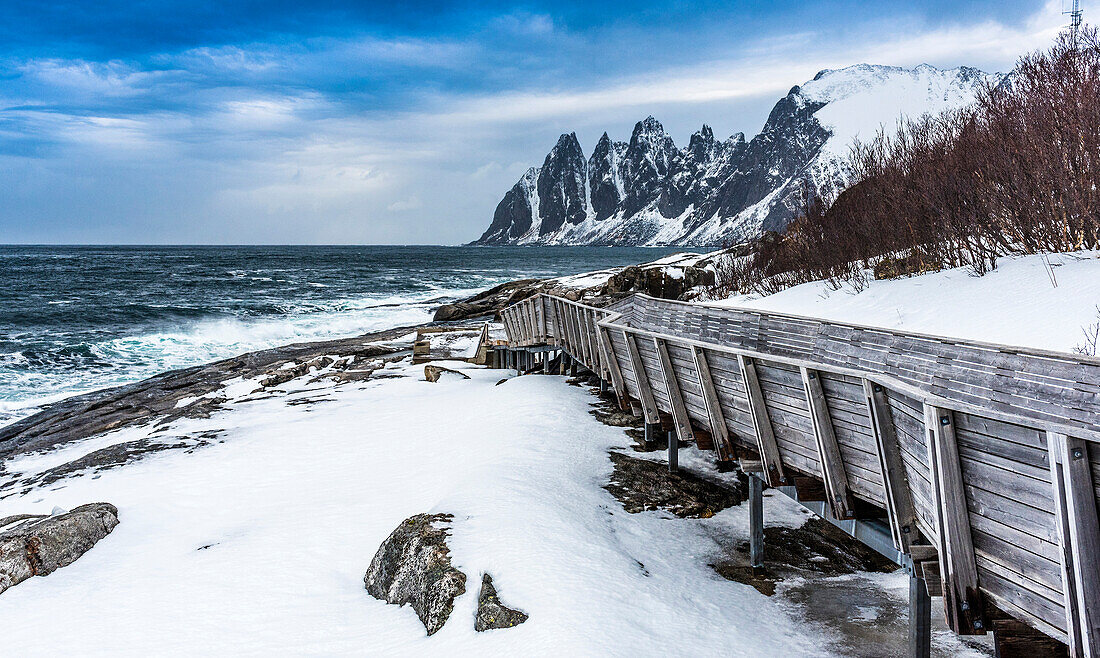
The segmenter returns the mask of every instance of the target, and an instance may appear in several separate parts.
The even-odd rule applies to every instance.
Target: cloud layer
[[[1019,54],[1046,45],[1063,23],[1057,1],[1039,9],[1010,3],[926,6],[825,2],[775,9],[748,3],[607,4],[532,6],[522,10],[448,2],[394,7],[319,1],[306,10],[289,3],[242,3],[219,11],[108,3],[93,13],[65,3],[37,12],[16,6],[0,37],[0,155],[0,242],[185,243],[459,243],[475,238],[488,223],[496,202],[526,167],[537,164],[560,132],[575,130],[588,149],[604,129],[624,140],[634,121],[650,113],[660,117],[680,144],[705,120],[720,134],[756,133],[775,99],[819,70],[857,63],[963,65],[1006,71]]]

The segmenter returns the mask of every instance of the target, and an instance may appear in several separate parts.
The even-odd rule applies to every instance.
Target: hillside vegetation
[[[1001,84],[984,84],[972,106],[906,120],[893,132],[880,131],[871,141],[853,145],[849,161],[856,182],[829,205],[813,200],[782,234],[770,232],[718,266],[719,293],[753,292],[767,294],[801,283],[824,279],[837,286],[847,283],[861,290],[869,276],[884,278],[967,265],[980,275],[996,267],[998,258],[1008,255],[1096,249],[1100,232],[1100,38],[1095,28],[1085,27],[1076,36],[1063,32],[1051,48],[1021,57],[1012,75]]]

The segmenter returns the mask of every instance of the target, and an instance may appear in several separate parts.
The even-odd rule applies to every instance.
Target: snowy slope
[[[680,150],[653,116],[637,123],[628,142],[614,142],[605,133],[586,162],[574,134],[563,135],[540,168],[534,168],[499,202],[492,224],[477,244],[553,244],[718,245],[753,237],[763,230],[782,230],[804,204],[804,189],[830,201],[849,183],[844,161],[854,140],[869,138],[882,127],[891,130],[901,118],[939,112],[969,104],[982,84],[998,82],[1003,77],[964,67],[944,70],[925,64],[912,69],[861,64],[842,69],[823,71],[802,86],[796,86],[776,104],[761,132],[747,143],[741,133],[719,142],[706,124],[692,136],[687,146]]]
[[[848,288],[833,291],[824,281],[803,284],[766,297],[737,296],[716,304],[760,309],[873,326],[1019,346],[1069,352],[1084,342],[1084,329],[1100,321],[1100,251],[1002,258],[994,271],[978,278],[966,267],[906,278],[870,282],[866,289],[858,293]]]
[[[218,429],[223,442],[191,452],[165,452],[123,467],[0,500],[0,516],[106,500],[118,506],[121,524],[78,561],[45,578],[32,578],[0,595],[0,619],[4,620],[4,655],[23,656],[517,655],[534,656],[754,655],[837,656],[831,631],[805,619],[797,606],[721,578],[708,566],[730,542],[747,537],[746,506],[732,507],[708,519],[679,519],[661,511],[630,515],[602,488],[612,471],[607,451],[631,443],[622,429],[605,426],[588,415],[592,395],[559,377],[526,376],[495,385],[503,373],[450,362],[473,378],[424,382],[421,368],[405,362],[387,365],[384,378],[341,386],[307,383],[311,374],[285,384],[286,396],[250,396],[256,382],[231,380],[223,391],[230,408],[207,419],[178,420],[163,433],[187,435]],[[421,512],[454,512],[450,545],[455,565],[470,577],[443,630],[428,638],[412,610],[374,600],[364,590],[362,576],[381,541],[406,517]],[[490,571],[503,601],[530,614],[529,622],[512,629],[475,634],[473,624],[480,573]],[[150,434],[154,429],[138,427],[101,435],[52,453],[18,457],[3,464],[13,475],[35,473],[98,448]],[[798,526],[807,513],[782,495],[765,498],[768,524]],[[906,577],[901,571],[868,579],[902,604]],[[952,637],[937,635],[938,655],[972,655]],[[689,469],[703,454],[685,449],[682,459]],[[290,405],[308,396],[325,402]]]

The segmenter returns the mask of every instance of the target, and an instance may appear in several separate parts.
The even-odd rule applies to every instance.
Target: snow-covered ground
[[[622,429],[601,425],[588,412],[593,396],[559,377],[525,376],[496,384],[505,372],[442,361],[471,375],[471,381],[445,376],[439,383],[424,382],[422,368],[403,361],[389,365],[370,380],[337,386],[303,377],[284,385],[285,395],[252,395],[255,382],[234,380],[227,385],[228,409],[209,418],[179,420],[161,435],[192,435],[217,428],[222,442],[193,451],[169,450],[119,468],[68,480],[0,500],[0,516],[106,501],[118,506],[121,525],[76,562],[44,578],[32,578],[0,595],[4,655],[573,655],[636,656],[674,652],[686,655],[830,655],[835,631],[805,619],[797,606],[719,577],[707,564],[732,542],[747,536],[746,506],[730,508],[708,519],[679,519],[658,511],[630,515],[602,488],[612,471],[607,449],[630,444]],[[446,627],[430,638],[411,609],[382,603],[365,593],[362,577],[381,541],[406,517],[421,512],[455,513],[450,543],[455,565],[470,577]],[[512,629],[475,634],[473,624],[480,573],[491,572],[503,602],[531,614],[529,622]],[[13,475],[37,473],[91,450],[150,433],[140,427],[91,438],[58,453],[17,457],[5,464]],[[799,525],[807,512],[783,496],[765,498],[769,524]],[[904,595],[904,573],[875,577],[900,600]],[[685,466],[702,466],[703,454],[690,449],[681,456]]]
[[[601,425],[587,413],[592,396],[557,377],[522,376],[495,387],[503,373],[444,361],[471,374],[472,380],[423,381],[422,368],[403,362],[387,367],[385,378],[335,387],[323,383],[290,390],[287,396],[239,402],[209,419],[179,421],[167,434],[180,435],[221,428],[224,442],[194,451],[172,450],[98,475],[75,478],[0,501],[0,516],[108,500],[119,508],[120,525],[77,562],[45,578],[33,578],[0,595],[4,655],[424,655],[645,655],[662,646],[699,654],[818,654],[823,638],[781,605],[746,586],[722,580],[707,565],[707,555],[716,551],[715,531],[745,534],[743,508],[734,508],[707,520],[681,520],[662,513],[628,515],[602,487],[611,471],[607,448],[629,443],[622,430]],[[429,639],[412,610],[382,603],[366,594],[361,579],[381,541],[407,516],[425,511],[454,512],[452,547],[455,564],[471,578],[446,627]],[[478,634],[472,629],[478,584],[481,572],[490,571],[504,601],[531,614],[531,621],[517,628]],[[144,430],[130,430],[91,439],[54,457],[28,456],[6,464],[12,473],[33,473],[114,441],[133,440]],[[769,499],[771,522],[796,521],[801,515],[778,499]],[[239,401],[248,399],[248,382],[234,382],[230,388]],[[321,395],[329,401],[290,406],[287,401]]]
[[[736,296],[716,303],[922,333],[1067,352],[1084,342],[1084,330],[1100,320],[1100,251],[1001,258],[995,270],[979,278],[966,267],[904,278],[870,282],[867,288],[857,293],[848,286],[835,291],[823,281],[803,284],[769,296]]]

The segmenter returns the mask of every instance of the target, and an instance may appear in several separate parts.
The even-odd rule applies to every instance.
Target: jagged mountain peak
[[[999,83],[1004,79],[972,68],[940,69],[928,64],[907,68],[859,63],[842,69],[825,69],[778,100],[759,134],[749,140],[739,131],[720,143],[707,123],[694,133],[681,151],[653,115],[635,123],[628,142],[614,141],[605,131],[586,160],[574,132],[562,135],[542,166],[527,173],[505,196],[480,243],[613,244],[711,246],[751,238],[763,230],[782,230],[803,206],[806,193],[831,201],[849,182],[847,156],[853,140],[868,137],[904,117],[956,108],[971,101],[983,83]]]
[[[583,151],[575,132],[563,133],[558,140],[547,157],[547,161],[559,154],[565,153],[570,155],[579,154],[583,159]]]

